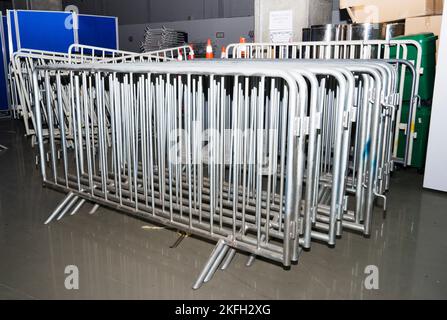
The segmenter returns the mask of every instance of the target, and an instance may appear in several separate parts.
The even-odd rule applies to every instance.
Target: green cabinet
[[[422,105],[417,108],[414,129],[413,149],[411,159],[411,166],[421,170],[425,167],[425,162],[428,140],[429,129],[431,110],[431,105]],[[404,129],[399,130],[399,141],[397,155],[399,158],[403,158],[405,153],[406,137]],[[402,107],[401,118],[401,123],[406,123],[408,116],[409,102],[404,102]]]
[[[419,106],[417,107],[414,127],[413,148],[411,154],[411,166],[421,170],[425,167],[425,162],[428,139],[431,109],[431,100],[433,96],[433,91],[435,78],[436,62],[436,43],[437,37],[432,33],[421,33],[421,34],[401,36],[392,38],[396,40],[416,40],[422,47],[421,66],[423,72],[420,76],[418,93],[419,99]],[[408,123],[409,111],[411,96],[411,90],[413,78],[411,72],[407,69],[405,74],[403,100],[400,123]],[[397,156],[399,158],[404,158],[405,153],[406,139],[405,130],[400,129],[399,134]],[[417,49],[413,46],[407,46],[408,50],[407,55],[407,60],[412,61],[416,61],[417,57]],[[396,47],[391,47],[390,54],[391,59],[397,57]],[[398,58],[402,58],[402,52],[400,52]]]
[[[420,77],[419,89],[418,94],[421,100],[432,100],[436,65],[436,41],[438,37],[431,33],[421,33],[421,34],[401,36],[393,38],[393,40],[415,40],[420,44],[422,49],[421,66],[423,69],[423,73]],[[405,101],[409,101],[411,93],[412,75],[408,69],[405,76],[405,87],[403,98]],[[417,49],[413,46],[407,46],[408,50],[407,55],[407,60],[414,61],[417,59]],[[390,54],[391,57],[396,57],[396,47],[391,47]],[[399,53],[399,58],[402,58],[402,52]]]

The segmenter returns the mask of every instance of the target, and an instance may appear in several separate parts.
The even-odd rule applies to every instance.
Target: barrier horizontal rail
[[[134,54],[133,52],[121,50],[105,48],[101,47],[87,45],[77,44],[71,44],[68,49],[68,56],[69,60],[68,63],[86,63],[100,62],[108,58],[113,58],[126,56]],[[72,58],[74,61],[72,62]]]
[[[68,48],[69,58],[68,63],[72,63],[71,58],[72,56],[74,58],[76,63],[112,63],[135,62],[157,62],[174,61],[180,56],[184,50],[185,55],[190,52],[186,50],[192,49],[187,45],[176,48],[172,48],[143,53],[138,53],[120,50],[115,50],[87,45],[73,44]],[[83,58],[87,58],[84,62]]]
[[[141,53],[134,53],[130,55],[127,55],[120,57],[111,58],[106,61],[109,63],[140,63],[145,62],[149,57],[153,62],[172,61],[180,61],[193,60],[195,55],[193,48],[189,45],[184,45],[182,46]]]
[[[396,91],[396,71],[387,63],[375,61],[350,61],[342,64],[336,61],[224,61],[189,61],[165,63],[106,63],[39,66],[33,71],[33,81],[40,168],[45,186],[67,193],[66,197],[51,214],[46,223],[74,214],[87,202],[105,206],[215,241],[216,247],[193,286],[195,290],[211,279],[217,268],[227,269],[237,249],[250,253],[249,265],[255,256],[262,256],[288,266],[299,258],[302,248],[310,249],[312,241],[322,241],[332,246],[345,228],[369,235],[371,226],[374,195],[380,188],[382,175],[376,170],[386,163],[384,153],[388,147],[381,144],[387,131],[385,116],[390,121],[395,101],[387,101]],[[64,84],[68,84],[67,97],[63,98]],[[70,124],[63,125],[58,119],[68,119]],[[349,192],[353,193],[353,203],[347,200]],[[42,126],[45,117],[48,127]]]

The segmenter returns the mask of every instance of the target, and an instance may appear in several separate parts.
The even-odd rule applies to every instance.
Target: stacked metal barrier
[[[95,62],[110,56],[114,57],[129,53],[107,49],[108,55],[105,54],[105,49],[93,47],[76,45],[81,48],[79,55],[71,51],[74,46],[71,46],[68,54],[55,52],[35,50],[22,49],[14,53],[10,66],[11,80],[10,85],[13,90],[14,109],[18,117],[22,118],[24,123],[26,134],[34,137],[35,133],[35,122],[33,110],[33,98],[32,77],[32,73],[37,66],[52,64],[80,63],[91,62]],[[89,49],[88,53],[82,50]],[[102,54],[97,54],[99,50]]]
[[[110,63],[120,63],[151,62],[155,62],[172,61],[176,60],[179,61],[190,60],[194,59],[195,54],[193,48],[189,45],[182,45],[184,46],[175,47],[159,50],[142,53],[134,53],[120,57],[117,57],[106,59],[105,62]]]
[[[146,27],[144,37],[144,39],[141,43],[140,47],[142,52],[150,52],[169,48],[176,47],[184,45],[187,41],[187,33],[167,28],[163,26],[162,28],[154,28]]]
[[[282,44],[262,43],[230,44],[227,48],[227,57],[233,58],[260,59],[333,59],[341,60],[352,59],[375,59],[387,61],[396,57],[402,57],[398,65],[399,71],[399,93],[403,93],[405,73],[408,69],[412,74],[413,81],[411,91],[411,98],[409,114],[409,121],[406,123],[401,123],[401,115],[403,94],[400,94],[400,99],[395,116],[395,122],[393,137],[392,156],[394,162],[410,166],[414,140],[416,137],[414,132],[416,116],[416,111],[419,101],[417,94],[419,86],[419,79],[424,70],[421,66],[422,56],[421,44],[413,40],[368,40],[366,41],[322,41],[287,43]],[[397,158],[397,152],[399,141],[399,131],[403,129],[406,137],[406,144],[405,154],[403,159]],[[408,51],[412,50],[417,53],[416,61],[407,61]]]
[[[105,63],[38,66],[33,73],[34,99],[41,170],[45,185],[68,194],[49,217],[46,223],[75,213],[88,201],[134,215],[218,242],[194,285],[195,289],[211,279],[217,268],[226,269],[237,250],[251,253],[250,264],[255,256],[262,256],[288,266],[299,257],[302,248],[309,249],[313,239],[333,246],[345,228],[370,235],[375,193],[389,186],[383,171],[390,151],[389,136],[398,100],[398,61],[388,63],[380,61],[279,61],[216,60],[160,63]],[[44,134],[43,118],[48,123],[48,135]],[[67,97],[63,97],[64,84],[68,84]],[[63,126],[57,119],[68,119]],[[72,128],[72,133],[67,132],[66,127]]]
[[[13,94],[13,108],[17,116],[23,119],[26,135],[35,136],[35,122],[33,110],[33,91],[31,82],[33,69],[37,66],[55,63],[69,63],[68,55],[61,53],[22,49],[14,54],[10,67],[11,80],[10,84]],[[74,57],[72,60],[75,61]]]
[[[69,47],[68,53],[63,53],[35,50],[22,49],[14,53],[10,68],[10,84],[13,94],[13,110],[17,117],[21,117],[24,123],[26,135],[31,136],[33,146],[35,142],[35,125],[33,99],[33,88],[31,84],[32,73],[37,66],[44,66],[49,64],[86,63],[112,63],[135,62],[164,62],[174,60],[181,56],[187,58],[194,54],[190,46],[185,46],[141,54],[126,51],[75,44]],[[67,98],[67,93],[70,89],[69,85],[65,84],[61,93],[63,98]],[[71,123],[69,118],[71,117],[69,110],[66,111],[67,124]],[[67,127],[68,132],[72,132],[72,127]],[[42,120],[47,123],[46,117]],[[44,134],[49,134],[46,130]]]

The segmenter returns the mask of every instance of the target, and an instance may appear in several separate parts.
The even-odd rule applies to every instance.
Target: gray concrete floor
[[[192,284],[211,251],[214,245],[188,236],[176,249],[169,248],[179,236],[172,230],[154,229],[146,222],[102,208],[93,215],[87,214],[92,205],[86,205],[76,214],[45,226],[43,222],[64,195],[42,187],[39,172],[35,165],[35,152],[30,146],[30,141],[22,136],[21,123],[1,120],[0,125],[0,143],[10,148],[0,153],[0,299],[150,299],[154,298],[169,299],[375,299],[447,298],[447,195],[422,189],[423,176],[412,170],[402,170],[394,174],[389,199],[389,209],[385,216],[378,208],[374,216],[372,236],[368,239],[346,231],[333,249],[321,244],[313,244],[311,251],[303,253],[298,264],[288,270],[264,260],[256,260],[252,268],[245,267],[246,256],[238,253],[227,271],[218,271],[212,280],[196,292],[191,289]],[[80,286],[78,290],[66,290],[64,284],[65,277],[64,270],[67,265],[76,265],[79,269]],[[365,268],[368,264],[379,267],[379,290],[368,290],[364,288]]]

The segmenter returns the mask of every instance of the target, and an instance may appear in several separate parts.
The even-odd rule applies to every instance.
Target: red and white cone
[[[212,59],[214,58],[213,49],[211,44],[211,40],[209,39],[207,40],[206,51],[206,59]]]
[[[179,49],[178,51],[178,55],[177,60],[179,61],[183,61],[183,54],[182,49]]]
[[[225,59],[227,57],[226,54],[226,47],[224,46],[222,46],[221,53],[221,59]]]
[[[241,58],[245,58],[246,57],[247,49],[245,45],[241,45],[240,48],[240,56]],[[240,37],[240,44],[245,44],[246,42],[244,37]]]
[[[192,60],[196,57],[195,56],[194,50],[192,45],[189,45],[190,49],[190,51],[188,55],[188,60]]]

